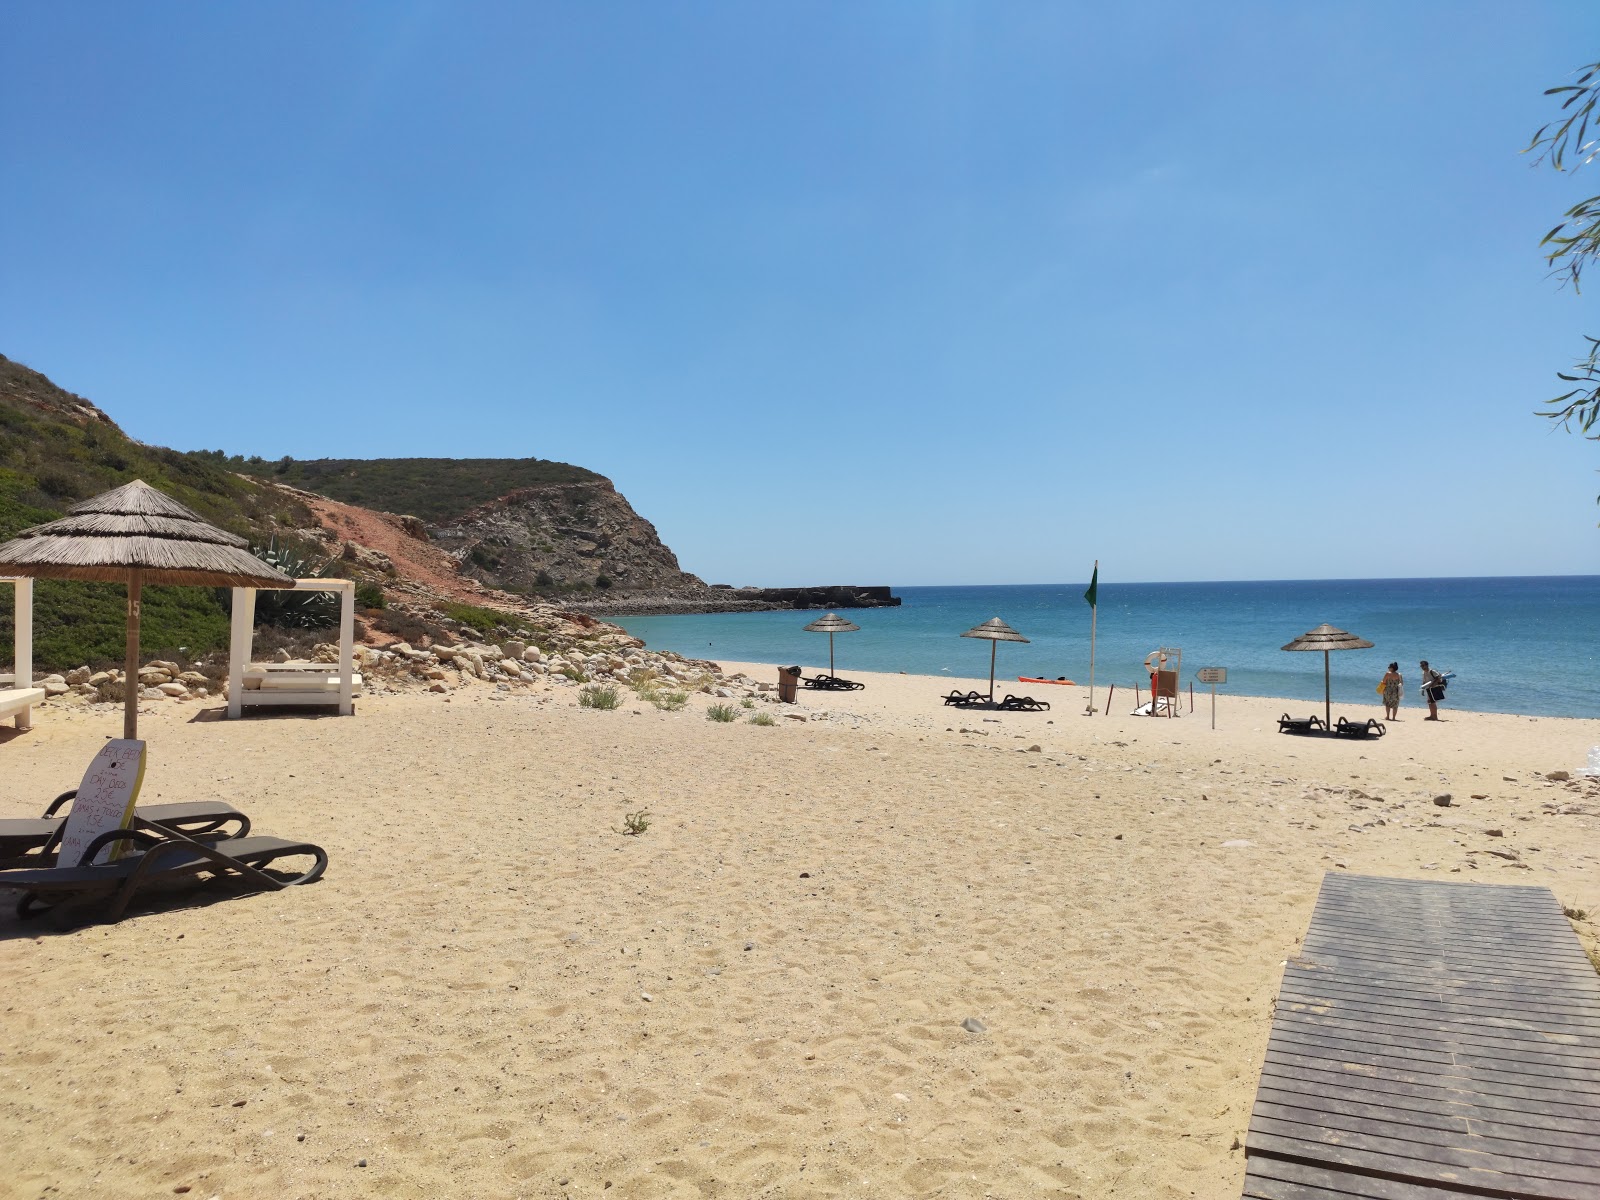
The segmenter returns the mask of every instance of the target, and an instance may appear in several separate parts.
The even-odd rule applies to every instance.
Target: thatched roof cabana
[[[66,517],[27,529],[0,547],[0,574],[126,583],[128,590],[128,625],[124,683],[125,699],[124,738],[137,737],[140,596],[143,584],[292,588],[295,581],[249,554],[247,540],[212,526],[188,508],[139,479],[70,507]]]
[[[1280,648],[1285,651],[1323,651],[1325,656],[1325,722],[1331,729],[1331,673],[1329,655],[1330,651],[1372,648],[1374,643],[1348,632],[1324,623]]]

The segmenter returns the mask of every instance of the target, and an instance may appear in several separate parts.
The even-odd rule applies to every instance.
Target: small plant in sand
[[[777,723],[770,713],[762,712],[752,714],[749,718],[749,723],[753,725],[762,726],[773,726]]]
[[[708,720],[721,723],[730,723],[737,719],[738,712],[733,706],[724,704],[713,704],[707,708],[706,712]]]
[[[632,669],[627,673],[626,680],[629,686],[642,693],[646,690],[653,690],[659,678],[657,672],[647,667],[637,667]]]
[[[620,695],[616,687],[609,685],[596,685],[592,684],[579,689],[578,700],[580,707],[604,710],[613,710],[619,707]]]
[[[740,707],[747,710],[755,708],[755,702],[752,698],[746,697],[740,700]]]
[[[559,669],[556,673],[569,679],[577,683],[587,683],[588,679],[587,675],[579,669],[570,665]]]
[[[640,810],[633,813],[625,814],[623,828],[615,831],[627,835],[636,836],[643,834],[649,827],[652,821],[652,815],[646,810]]]
[[[684,708],[688,700],[688,694],[682,691],[673,691],[671,692],[656,692],[650,698],[650,702],[657,708],[663,711],[675,712]]]

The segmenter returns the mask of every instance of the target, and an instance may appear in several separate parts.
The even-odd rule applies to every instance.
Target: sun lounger
[[[1046,711],[1050,709],[1050,703],[1036,700],[1030,696],[1019,697],[1009,694],[995,707],[1000,711]]]
[[[251,822],[245,814],[220,800],[143,806],[135,808],[135,825],[159,827],[178,831],[193,837],[213,835],[241,837],[249,833]],[[77,788],[57,796],[45,810],[41,818],[0,818],[0,862],[25,857],[27,861],[11,865],[47,865],[55,861],[55,849],[66,818],[60,814],[64,805],[76,796]]]
[[[1370,717],[1365,723],[1351,721],[1342,716],[1337,720],[1334,732],[1337,736],[1344,736],[1353,738],[1382,737],[1386,732],[1386,725]]]
[[[864,684],[828,674],[820,674],[802,680],[802,685],[809,689],[833,691],[851,691],[864,689]]]
[[[974,691],[963,693],[954,690],[947,695],[943,697],[943,704],[951,706],[966,708],[993,703],[991,698],[985,694]]]
[[[326,852],[313,844],[262,836],[200,841],[169,832],[158,833],[145,829],[121,829],[102,834],[89,844],[77,865],[0,870],[0,887],[22,891],[17,907],[19,917],[33,916],[52,907],[54,902],[106,899],[105,919],[118,921],[135,893],[144,885],[197,875],[236,875],[259,887],[274,889],[313,882],[322,876],[328,862]],[[311,857],[314,861],[309,870],[287,879],[265,870],[278,859]],[[103,864],[89,865],[102,848],[121,842],[143,851]]]
[[[1292,718],[1285,714],[1278,721],[1280,733],[1307,734],[1320,732],[1325,734],[1329,729],[1324,721],[1314,716],[1303,718]]]

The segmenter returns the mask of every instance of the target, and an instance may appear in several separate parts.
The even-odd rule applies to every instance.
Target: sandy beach
[[[318,841],[332,858],[321,883],[274,894],[246,894],[223,885],[164,891],[118,923],[62,931],[0,911],[0,964],[5,980],[0,1096],[5,1196],[986,1197],[1233,1198],[1240,1190],[1244,1133],[1283,962],[1298,948],[1324,871],[1548,886],[1572,912],[1600,913],[1600,782],[1579,776],[1600,721],[1450,712],[1436,725],[1413,703],[1377,742],[1280,736],[1276,716],[1311,705],[1220,695],[1213,729],[1206,695],[1176,720],[1132,717],[1130,701],[1087,717],[1087,688],[1001,685],[1052,700],[1050,713],[998,714],[941,708],[940,693],[988,682],[854,673],[868,689],[756,705],[776,726],[707,721],[705,695],[673,714],[633,700],[614,712],[579,708],[573,688],[368,696],[351,718],[274,715],[227,722],[216,704],[153,704],[140,721],[151,748],[143,801],[222,797],[253,815],[257,831]],[[115,714],[43,708],[28,734],[0,733],[6,781],[0,816],[35,816],[121,727]],[[653,814],[642,836],[619,834],[626,813]],[[1593,955],[1597,925],[1588,915],[1573,922]],[[772,666],[722,665],[771,681]]]

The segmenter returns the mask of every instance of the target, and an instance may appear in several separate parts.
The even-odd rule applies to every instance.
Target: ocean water
[[[1321,653],[1285,653],[1279,647],[1324,621],[1370,640],[1375,648],[1331,654],[1332,694],[1336,706],[1362,706],[1362,715],[1382,715],[1376,685],[1390,661],[1398,661],[1406,682],[1404,707],[1420,706],[1419,659],[1454,673],[1443,708],[1533,715],[1600,718],[1600,576],[1121,584],[1100,580],[1095,685],[1130,689],[1135,682],[1148,689],[1143,660],[1156,647],[1180,647],[1184,691],[1202,666],[1226,666],[1230,675],[1218,693],[1322,700],[1323,660]],[[1084,582],[1068,584],[897,588],[903,607],[847,611],[862,630],[836,636],[837,670],[987,677],[990,643],[957,635],[996,615],[1030,639],[1029,644],[999,643],[997,679],[1014,683],[1018,675],[1088,681],[1090,622]],[[696,657],[828,668],[828,638],[801,630],[818,612],[781,612],[611,618],[650,646]],[[1195,683],[1196,705],[1209,689]]]

